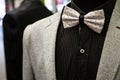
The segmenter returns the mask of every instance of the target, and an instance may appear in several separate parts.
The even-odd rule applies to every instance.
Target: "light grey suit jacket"
[[[23,80],[34,80],[35,77],[35,80],[56,80],[55,65],[55,48],[56,36],[58,27],[60,20],[60,14],[62,13],[57,13],[49,17],[39,21],[27,27],[24,32],[23,45],[23,52],[24,50],[23,57]],[[99,66],[96,80],[120,80],[120,29],[116,27],[118,26],[119,28],[120,24],[120,0],[117,0],[115,8],[113,12],[112,16],[108,30],[104,45],[100,62]]]

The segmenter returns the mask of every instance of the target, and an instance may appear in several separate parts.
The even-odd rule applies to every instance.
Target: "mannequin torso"
[[[109,0],[72,0],[77,6],[83,10],[83,11],[88,12],[97,7],[108,1]]]

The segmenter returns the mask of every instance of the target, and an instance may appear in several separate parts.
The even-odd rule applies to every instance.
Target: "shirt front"
[[[105,38],[106,34],[109,24],[113,9],[114,9],[115,1],[117,0],[108,0],[107,2],[98,7],[93,9],[92,11],[96,10],[103,9],[105,13],[105,22],[104,27],[101,33],[102,34],[99,34],[95,32],[88,28],[85,24],[81,23],[74,27],[64,29],[63,22],[62,24],[62,19],[61,17],[61,22],[60,22],[57,36],[56,45],[56,56],[55,54],[56,62],[56,72],[57,80],[95,80],[96,78],[97,73],[100,59],[102,51]],[[68,6],[74,9],[80,13],[81,14],[85,14],[87,13],[77,7],[74,2],[71,2],[71,3],[66,6]],[[62,14],[60,15],[62,16]]]

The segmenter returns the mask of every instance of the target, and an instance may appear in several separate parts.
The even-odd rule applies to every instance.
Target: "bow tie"
[[[93,11],[90,12],[85,15],[83,15],[79,13],[75,10],[67,6],[66,5],[63,9],[62,19],[64,28],[68,28],[73,27],[77,25],[82,22],[88,26],[89,28],[98,33],[101,33],[102,30],[104,25],[105,19],[104,13],[103,9],[99,10]]]

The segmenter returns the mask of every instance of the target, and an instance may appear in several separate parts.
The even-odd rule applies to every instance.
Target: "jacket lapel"
[[[115,80],[115,77],[117,72],[120,65],[120,31],[119,27],[116,26],[120,26],[120,10],[119,12],[120,8],[120,0],[117,0],[115,8],[113,12],[112,16],[108,30],[105,41],[102,54],[101,57],[101,58],[98,71],[97,78],[96,80]]]
[[[55,14],[49,18],[49,21],[52,23],[50,24],[46,27],[43,35],[44,35],[43,41],[44,39],[43,43],[44,42],[43,44],[44,48],[43,52],[44,54],[45,67],[46,71],[46,77],[47,79],[45,80],[56,80],[55,65],[55,49],[56,39],[57,31],[60,20],[60,13],[57,13]]]

